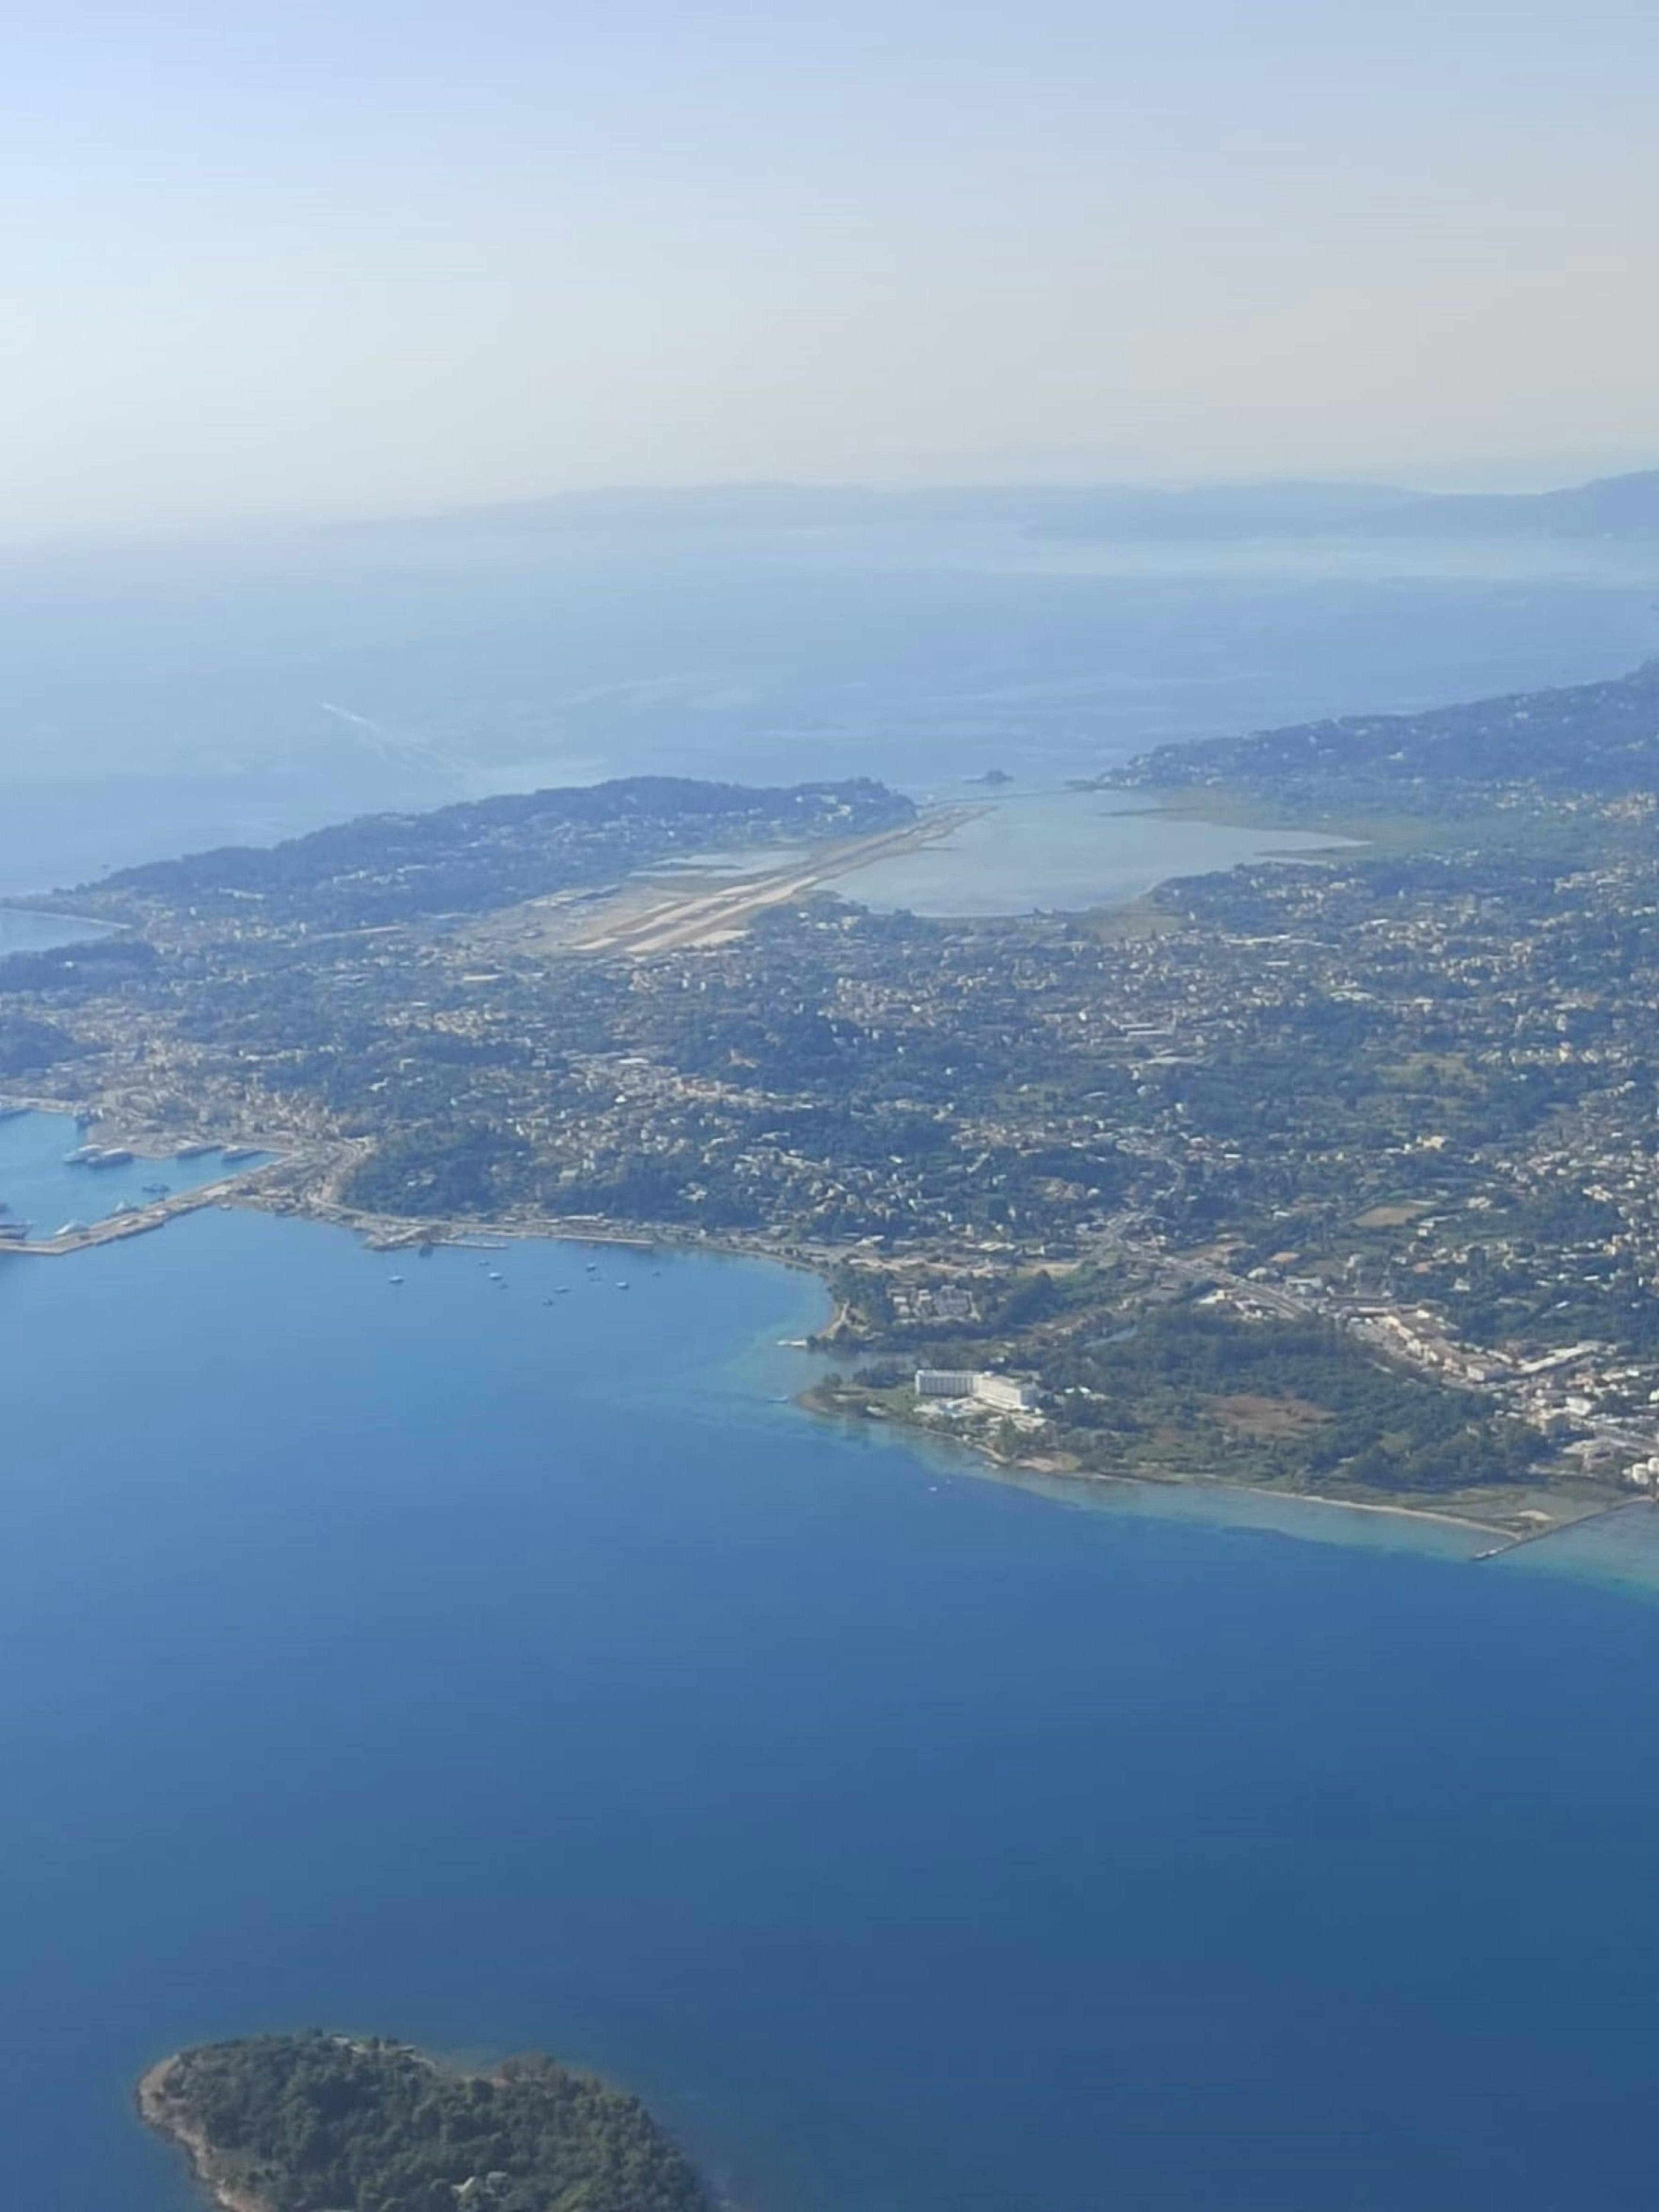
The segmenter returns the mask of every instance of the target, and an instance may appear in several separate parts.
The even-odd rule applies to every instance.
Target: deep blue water
[[[127,2116],[131,2078],[182,2040],[313,2021],[392,2032],[458,2052],[539,2045],[595,2063],[641,2090],[757,2212],[1613,2212],[1652,2203],[1659,2018],[1659,1674],[1653,1601],[1547,1575],[1492,1572],[1373,1522],[1361,1547],[1134,1511],[1072,1511],[777,1404],[802,1356],[774,1348],[823,1310],[810,1280],[730,1261],[556,1248],[391,1260],[311,1224],[208,1212],[149,1238],[65,1261],[0,1261],[4,1402],[0,1688],[0,2123],[9,2202],[71,2212],[180,2212],[182,2178]]]

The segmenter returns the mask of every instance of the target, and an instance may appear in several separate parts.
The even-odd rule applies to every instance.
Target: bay
[[[945,1454],[812,1422],[787,1402],[805,1357],[782,1347],[825,1310],[810,1278],[717,1257],[540,1244],[394,1260],[315,1224],[210,1210],[153,1237],[62,1260],[0,1258],[5,1514],[0,1557],[2,2128],[13,2197],[70,2212],[182,2212],[184,2177],[127,2110],[136,2073],[181,2041],[313,2021],[393,2033],[464,2055],[543,2045],[637,2088],[753,2212],[1382,2212],[1644,2204],[1659,2135],[1650,2091],[1658,1983],[1656,1606],[1643,1592],[1469,1565],[1455,1533],[1333,1512],[1195,1519],[1190,1493],[1079,1510],[966,1473]]]
[[[94,921],[22,908],[0,905],[0,958],[12,953],[38,951],[80,942],[105,933],[105,925]]]

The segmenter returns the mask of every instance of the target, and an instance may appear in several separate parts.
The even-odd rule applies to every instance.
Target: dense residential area
[[[234,852],[129,872],[68,902],[120,927],[111,937],[0,966],[0,1082],[9,1095],[76,1105],[121,1134],[284,1141],[303,1163],[268,1200],[414,1231],[483,1219],[715,1239],[802,1260],[832,1279],[844,1374],[819,1394],[840,1409],[948,1425],[1006,1455],[1084,1472],[1204,1473],[1334,1491],[1454,1495],[1511,1527],[1547,1488],[1594,1500],[1652,1484],[1659,1462],[1659,1046],[1658,677],[1156,756],[1126,781],[1192,787],[1365,837],[1325,857],[1171,883],[1132,909],[957,922],[873,913],[783,869],[778,894],[712,908],[696,870],[636,933],[560,940],[548,912],[628,898],[639,868],[719,848],[908,833],[910,803],[868,783],[765,793],[657,782],[352,824],[269,854]],[[1023,1392],[1002,1403],[916,1391],[915,1370],[1007,1374]]]

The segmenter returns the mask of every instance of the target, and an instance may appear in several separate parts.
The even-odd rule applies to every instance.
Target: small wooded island
[[[513,2059],[484,2074],[448,2069],[404,2044],[312,2032],[231,2041],[191,2049],[154,2067],[138,2086],[139,2109],[145,2122],[185,2150],[196,2178],[222,2212],[707,2212],[710,2201],[691,2166],[635,2098],[538,2055]]]

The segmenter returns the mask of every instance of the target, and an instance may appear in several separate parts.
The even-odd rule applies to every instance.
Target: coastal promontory
[[[399,2042],[313,2032],[264,2036],[195,2047],[156,2064],[138,2085],[143,2119],[185,2151],[198,2182],[221,2212],[706,2212],[710,2201],[690,2162],[633,2097],[539,2055],[511,2059],[486,2072],[455,2070]]]

